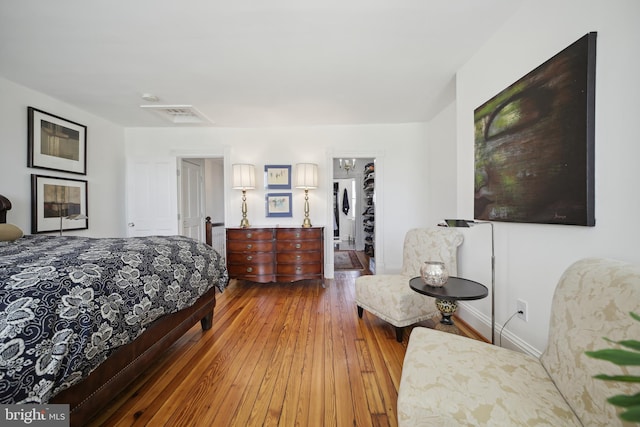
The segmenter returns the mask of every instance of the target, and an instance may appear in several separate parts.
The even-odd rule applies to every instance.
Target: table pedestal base
[[[440,312],[442,316],[440,323],[447,325],[454,325],[453,319],[451,317],[456,311],[458,306],[456,300],[445,300],[437,298],[436,297],[435,302],[436,306]]]

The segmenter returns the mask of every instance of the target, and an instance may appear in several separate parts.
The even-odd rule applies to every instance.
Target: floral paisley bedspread
[[[228,281],[228,274],[221,256],[207,245],[182,236],[164,236],[98,239],[74,236],[28,235],[14,242],[0,242],[0,403],[46,403],[49,398],[85,377],[118,347],[132,341],[141,334],[150,323],[162,316],[188,307],[214,285],[222,293]]]

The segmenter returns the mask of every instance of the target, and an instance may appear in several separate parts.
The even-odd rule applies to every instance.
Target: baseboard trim
[[[483,336],[490,342],[491,340],[491,319],[483,313],[479,311],[474,307],[462,301],[458,301],[458,307],[457,316],[473,329],[474,329]],[[496,322],[495,327],[495,345],[502,347],[507,348],[525,353],[537,358],[541,357],[541,352],[507,329],[501,331],[503,325]]]
[[[457,314],[454,314],[455,324],[460,331],[466,336],[488,343],[491,341],[489,340],[472,327],[464,320],[460,318]]]

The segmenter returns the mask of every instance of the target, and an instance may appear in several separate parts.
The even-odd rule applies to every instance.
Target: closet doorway
[[[375,159],[362,157],[334,157],[333,162],[333,239],[334,271],[362,271],[365,275],[375,263]]]

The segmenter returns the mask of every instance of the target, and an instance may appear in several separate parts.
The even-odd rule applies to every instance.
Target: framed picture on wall
[[[266,211],[266,217],[292,217],[292,193],[267,193],[265,197]]]
[[[71,173],[86,175],[86,145],[87,127],[78,123],[50,114],[32,107],[28,107],[28,166],[38,168],[61,171]]]
[[[87,181],[74,179],[35,175],[31,174],[32,203],[32,225],[31,230],[32,234],[58,231],[61,235],[63,230],[71,230],[88,229],[87,204]]]
[[[474,218],[491,221],[556,224],[590,226],[595,226],[595,162],[595,108],[596,32],[587,34],[475,109],[474,115],[475,135],[475,181]]]
[[[280,189],[291,189],[291,165],[265,165],[265,188],[269,190]]]

